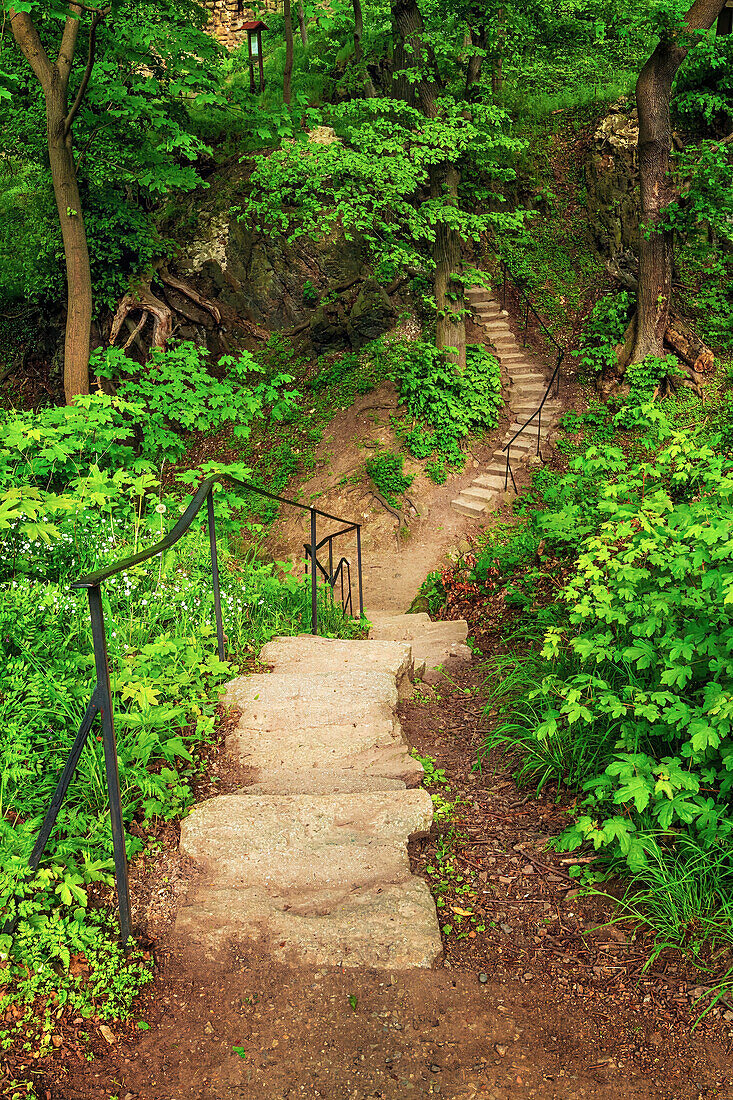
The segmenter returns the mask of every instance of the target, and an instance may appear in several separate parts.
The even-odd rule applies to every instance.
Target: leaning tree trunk
[[[291,5],[291,0],[284,0],[284,21],[286,52],[283,80],[283,95],[285,104],[289,106],[291,102],[292,76],[294,57],[293,27]]]
[[[664,353],[664,336],[669,323],[673,260],[672,232],[659,228],[665,207],[675,198],[669,173],[672,136],[670,109],[673,79],[694,42],[689,32],[712,28],[726,0],[696,0],[685,17],[685,26],[677,35],[664,37],[640,72],[636,88],[639,123],[638,156],[640,183],[641,216],[639,288],[635,338],[629,361],[639,362],[649,355],[661,357]]]
[[[47,133],[50,169],[63,242],[67,279],[67,315],[65,332],[64,389],[67,403],[71,403],[75,396],[89,393],[89,362],[92,313],[92,286],[89,254],[70,134],[64,135],[66,112],[62,94],[54,80],[46,97]]]

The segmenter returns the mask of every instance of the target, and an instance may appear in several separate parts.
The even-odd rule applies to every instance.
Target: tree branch
[[[64,121],[64,137],[68,136],[74,120],[83,101],[93,69],[95,60],[96,32],[98,24],[109,12],[111,8],[107,7],[94,12],[89,34],[87,65],[74,101]]]
[[[81,10],[78,4],[72,2],[69,6],[73,14],[67,17],[63,32],[55,67],[59,74],[62,89],[64,96],[67,89],[75,52],[80,24],[80,14]]]
[[[31,67],[45,93],[50,86],[52,75],[52,66],[31,18],[26,12],[15,12],[11,7],[10,12],[10,20],[11,28],[15,41]]]

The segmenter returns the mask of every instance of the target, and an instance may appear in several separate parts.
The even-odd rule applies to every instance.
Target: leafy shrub
[[[460,444],[471,432],[489,429],[495,425],[502,405],[499,362],[482,345],[468,346],[465,369],[460,370],[446,358],[443,352],[422,341],[400,345],[395,352],[394,377],[401,399],[406,405],[409,413],[418,423],[409,428],[403,424],[399,433],[415,458],[426,458],[435,451],[451,465],[463,466]]]
[[[722,135],[730,132],[733,121],[733,43],[730,36],[717,36],[714,30],[703,35],[676,76],[673,104],[674,113],[685,127],[695,132],[707,131]]]
[[[411,485],[414,479],[412,475],[404,475],[403,470],[403,457],[385,450],[366,462],[366,470],[377,489],[391,506],[400,507],[396,496],[401,496]]]
[[[576,572],[564,592],[568,623],[548,630],[543,651],[548,671],[505,733],[512,744],[522,746],[524,777],[584,782],[585,810],[563,836],[562,845],[570,850],[588,842],[624,858],[632,870],[641,870],[648,861],[648,833],[689,831],[699,844],[710,850],[731,844],[733,821],[728,807],[731,784],[729,758],[733,748],[729,718],[733,697],[728,651],[733,647],[733,614],[729,611],[733,572],[727,548],[733,513],[733,464],[708,446],[659,424],[663,442],[657,454],[644,461],[611,447],[576,459],[567,480],[606,471],[580,539]],[[550,538],[572,521],[576,504],[569,500],[560,512],[543,517],[541,525]]]
[[[596,303],[586,320],[579,348],[571,353],[579,360],[579,366],[590,372],[599,373],[605,368],[613,365],[615,360],[614,347],[622,340],[635,305],[632,297],[626,290],[613,294],[607,294]]]
[[[223,356],[219,361],[219,370],[227,372],[220,378],[214,377],[206,367],[207,350],[187,341],[165,349],[153,348],[147,365],[142,368],[117,348],[98,349],[92,356],[92,368],[98,376],[116,380],[118,396],[144,410],[144,427],[140,448],[143,457],[155,462],[177,460],[186,450],[185,433],[196,431],[214,432],[231,423],[233,439],[242,440],[248,437],[253,419],[262,418],[267,409],[272,419],[280,420],[293,405],[295,392],[282,390],[293,379],[289,374],[280,373],[266,379],[256,378],[265,372],[247,351],[240,352],[238,358]]]

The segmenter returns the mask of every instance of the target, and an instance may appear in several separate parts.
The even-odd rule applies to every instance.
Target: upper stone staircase
[[[537,410],[547,389],[548,381],[541,369],[533,363],[524,348],[520,347],[509,324],[509,315],[494,298],[491,291],[482,287],[473,287],[466,290],[475,319],[483,328],[500,362],[506,368],[510,384],[509,404],[513,419],[502,443],[503,448]],[[495,451],[489,465],[451,503],[452,508],[462,514],[478,518],[491,506],[495,506],[503,500],[505,493],[513,496],[511,475],[507,483],[507,451],[500,448]],[[510,461],[514,464],[536,453],[538,432],[537,419],[512,443]],[[542,409],[540,440],[546,439],[554,423],[560,408],[558,400],[548,398]]]
[[[174,933],[183,949],[212,956],[231,944],[240,949],[262,948],[286,962],[400,969],[433,966],[443,952],[434,902],[426,882],[410,873],[407,840],[429,832],[433,816],[431,797],[419,786],[424,769],[409,753],[396,712],[399,698],[411,694],[414,677],[437,677],[441,668],[470,658],[466,622],[433,623],[426,614],[400,615],[375,614],[369,639],[345,641],[309,636],[275,639],[263,648],[261,659],[273,671],[241,677],[227,685],[222,702],[237,709],[240,719],[226,738],[225,751],[232,761],[252,769],[253,783],[232,794],[217,796],[196,806],[182,824],[180,850],[195,863],[198,874],[177,919]]]

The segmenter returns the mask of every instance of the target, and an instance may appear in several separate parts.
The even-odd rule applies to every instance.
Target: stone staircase
[[[198,804],[181,825],[180,851],[192,860],[196,870],[189,893],[176,918],[174,936],[184,952],[212,957],[229,948],[263,951],[286,962],[398,969],[432,966],[441,956],[442,946],[434,902],[425,881],[410,874],[407,840],[429,832],[433,818],[431,798],[420,786],[423,768],[409,753],[396,712],[399,698],[411,694],[414,676],[436,677],[440,669],[470,658],[466,622],[432,623],[426,614],[400,615],[375,614],[369,639],[346,641],[304,636],[275,639],[263,648],[261,658],[273,671],[241,677],[227,685],[222,702],[239,710],[239,720],[226,739],[225,751],[233,762],[252,769],[252,785]]]
[[[509,405],[514,418],[502,442],[504,447],[537,409],[545,393],[548,381],[541,369],[532,363],[524,349],[518,344],[509,324],[508,314],[493,297],[490,290],[479,286],[467,289],[467,295],[476,320],[481,325],[498,358],[507,371],[510,382]],[[491,506],[495,506],[505,499],[505,494],[513,495],[511,476],[505,489],[507,451],[497,449],[485,470],[451,502],[451,507],[461,514],[478,518]],[[511,463],[513,467],[537,452],[537,420],[511,446]],[[542,410],[540,440],[547,438],[560,407],[556,399],[548,398]]]

